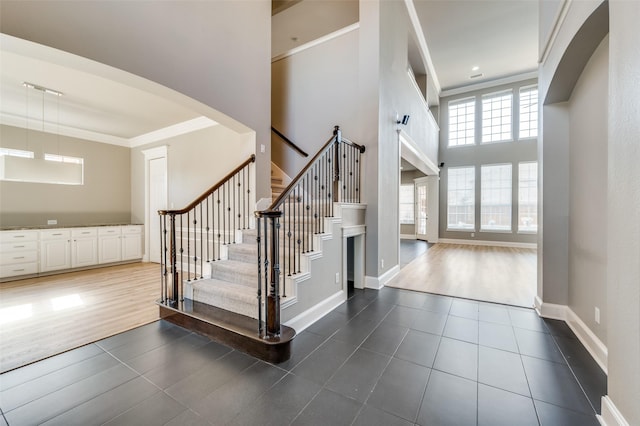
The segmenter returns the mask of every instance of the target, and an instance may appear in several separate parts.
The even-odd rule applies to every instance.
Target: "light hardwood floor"
[[[9,282],[0,284],[0,372],[4,372],[151,322],[159,319],[159,311],[155,303],[160,293],[160,266],[150,263],[129,264]]]
[[[402,269],[387,285],[393,287],[512,305],[532,307],[536,293],[537,255],[535,249],[512,248],[438,243],[416,258]]]

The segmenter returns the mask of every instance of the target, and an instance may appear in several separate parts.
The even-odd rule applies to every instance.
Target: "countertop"
[[[73,228],[85,228],[96,227],[119,226],[144,225],[140,223],[102,223],[100,224],[93,224],[71,225],[44,225],[22,226],[1,226],[0,231],[9,231],[32,230],[58,229]]]

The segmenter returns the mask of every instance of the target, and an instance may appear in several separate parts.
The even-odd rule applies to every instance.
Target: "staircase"
[[[252,206],[256,203],[249,197],[251,184],[249,162],[246,162],[184,210],[160,212],[163,225],[163,251],[168,254],[163,261],[163,292],[159,304],[162,317],[178,324],[195,330],[270,362],[280,362],[289,358],[290,342],[296,334],[294,330],[280,324],[280,311],[296,303],[299,284],[310,277],[311,260],[320,256],[323,239],[331,238],[332,227],[324,222],[333,220],[337,192],[344,198],[349,194],[359,197],[359,158],[345,148],[341,151],[340,133],[336,128],[334,136],[290,185],[285,185],[282,177],[272,172],[271,180],[273,203],[269,209],[253,216]],[[334,181],[336,164],[341,164],[351,177],[342,180],[343,189]],[[353,189],[348,180],[355,182],[357,174],[358,184]],[[350,142],[361,154],[364,148]],[[343,158],[339,158],[339,152],[345,152]]]

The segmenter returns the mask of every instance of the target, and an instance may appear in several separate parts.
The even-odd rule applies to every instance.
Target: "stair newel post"
[[[266,218],[267,222],[265,225],[265,236],[270,235],[271,237],[265,247],[269,252],[264,254],[270,259],[270,265],[268,269],[269,284],[265,310],[266,322],[266,338],[275,337],[280,335],[280,295],[279,280],[280,276],[279,243],[280,219],[282,215],[282,211],[272,210],[261,212],[261,215]]]
[[[338,203],[339,199],[338,192],[339,190],[340,174],[340,166],[339,168],[340,160],[340,146],[342,138],[341,137],[341,131],[338,126],[335,126],[334,129],[335,142],[334,143],[335,148],[334,151],[334,165],[333,188],[333,201]]]
[[[259,335],[262,335],[263,331],[262,308],[262,267],[261,260],[262,254],[261,247],[262,223],[262,219],[258,211],[255,213],[256,219],[257,235],[256,239],[257,245],[258,276],[257,296],[258,302],[258,329]]]
[[[176,236],[175,214],[171,214],[170,216],[171,234],[170,238],[171,244],[170,255],[172,278],[172,290],[171,301],[177,305],[178,299],[178,290],[179,278],[177,270]]]
[[[167,266],[166,257],[166,215],[162,214],[162,212],[158,211],[159,216],[160,238],[160,253],[161,275],[161,282],[160,286],[161,294],[161,302],[164,303],[166,302],[166,285],[167,287],[166,278],[167,271],[166,264]]]

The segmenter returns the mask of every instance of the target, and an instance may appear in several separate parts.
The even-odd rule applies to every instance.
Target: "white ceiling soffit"
[[[176,130],[184,133],[217,124],[198,113],[170,100],[148,92],[58,63],[52,63],[40,58],[2,49],[0,53],[2,64],[0,71],[0,123],[8,125],[45,131],[88,140],[124,146],[150,142],[177,135]],[[59,97],[24,87],[23,81],[62,92],[63,96]]]
[[[538,38],[538,0],[449,0],[445,1],[423,0],[413,0],[417,14],[420,20],[442,91],[446,91],[487,82],[528,74],[537,70]],[[470,76],[478,74],[483,74],[475,79]],[[478,69],[472,70],[475,65]]]

